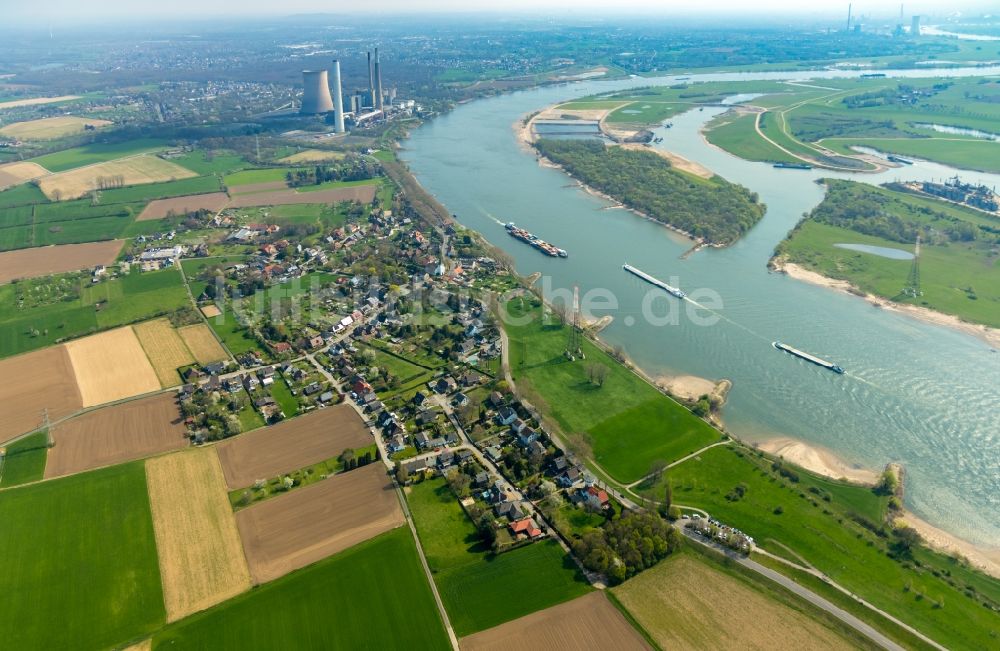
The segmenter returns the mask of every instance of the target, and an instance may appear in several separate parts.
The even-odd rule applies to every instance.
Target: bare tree
[[[607,377],[608,369],[607,367],[601,364],[597,364],[594,373],[594,380],[599,387],[603,386]]]

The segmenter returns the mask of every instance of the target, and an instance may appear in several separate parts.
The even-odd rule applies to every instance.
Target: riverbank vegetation
[[[654,219],[711,244],[724,245],[733,243],[762,218],[765,208],[756,195],[745,188],[715,176],[710,179],[702,179],[673,168],[669,161],[653,152],[609,147],[598,141],[540,139],[534,144],[541,154],[561,166],[572,176],[587,185]]]
[[[862,291],[895,301],[911,304],[954,315],[969,321],[1000,327],[1000,268],[996,263],[996,252],[1000,244],[1000,220],[986,213],[935,199],[849,181],[827,180],[828,191],[824,200],[789,235],[777,248],[776,259],[797,264],[831,278],[847,281]],[[913,265],[905,253],[913,251],[918,233],[921,239],[919,267],[921,295],[913,296],[904,292]],[[837,244],[861,244],[898,250],[902,259],[842,248]]]

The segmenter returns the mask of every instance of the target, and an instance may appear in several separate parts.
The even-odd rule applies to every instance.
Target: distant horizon
[[[162,5],[151,7],[124,0],[93,2],[66,0],[50,0],[42,5],[19,5],[4,7],[6,26],[64,26],[69,22],[78,25],[127,22],[132,23],[165,19],[175,23],[195,22],[221,18],[237,22],[265,19],[322,16],[357,18],[424,16],[470,18],[490,16],[541,20],[564,19],[568,22],[598,18],[609,21],[647,17],[689,19],[756,19],[761,22],[785,19],[826,21],[847,15],[848,4],[853,4],[852,15],[878,21],[889,20],[898,15],[900,4],[897,0],[814,0],[808,4],[795,0],[759,0],[751,6],[739,0],[719,0],[693,8],[689,3],[651,0],[623,0],[611,10],[596,0],[518,0],[477,2],[473,5],[455,0],[383,0],[376,5],[360,4],[331,11],[328,3],[315,0],[290,0],[277,4],[267,0],[175,0],[166,8]],[[945,11],[937,0],[916,0],[904,4],[904,18],[917,14],[936,20],[946,20],[967,13],[977,16],[997,14],[994,3],[981,0],[951,3]]]

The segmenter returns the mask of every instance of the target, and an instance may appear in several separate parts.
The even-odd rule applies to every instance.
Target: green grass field
[[[0,191],[0,208],[8,208],[12,206],[23,205],[37,203],[47,203],[48,200],[38,187],[30,183],[20,185]]]
[[[529,389],[527,398],[536,405],[544,405],[566,433],[585,433],[590,439],[595,461],[616,479],[627,484],[647,474],[654,462],[678,459],[719,439],[720,433],[679,404],[664,395],[587,340],[582,342],[587,361],[568,362],[563,355],[567,338],[567,329],[557,323],[543,324],[536,298],[512,299],[507,306],[511,315],[517,317],[529,312],[535,316],[526,326],[506,326],[511,344],[511,369],[520,390]],[[608,369],[603,387],[588,380],[587,366],[598,364]]]
[[[412,486],[406,494],[427,560],[456,634],[461,637],[572,599],[591,590],[573,562],[554,541],[544,541],[496,556],[491,555],[479,541],[475,529],[441,477]]]
[[[666,102],[653,100],[648,102],[640,100],[626,105],[613,111],[607,116],[606,121],[612,124],[626,124],[653,125],[664,121],[691,108],[691,104],[678,102]]]
[[[4,209],[0,208],[0,250],[9,250],[28,247],[89,242],[115,239],[123,236],[145,204],[141,202],[137,203],[105,204],[93,206],[86,200],[23,206]]]
[[[280,407],[286,418],[290,418],[294,416],[298,413],[298,400],[292,395],[289,387],[286,381],[280,377],[276,377],[274,382],[270,387],[271,396],[276,400]]]
[[[134,271],[126,276],[92,285],[87,275],[69,274],[26,281],[13,285],[0,286],[0,304],[11,306],[0,315],[0,357],[5,357],[51,345],[57,341],[76,337],[161,315],[190,305],[178,270],[167,269],[162,271],[141,273]],[[45,304],[20,308],[13,307],[18,295],[33,296],[45,290],[44,285],[58,284],[59,294],[68,298]]]
[[[757,135],[754,126],[756,115],[750,114],[745,114],[717,126],[710,126],[705,135],[709,142],[741,158],[753,161],[776,162],[801,162],[795,158]]]
[[[171,161],[201,175],[223,175],[244,168],[248,163],[239,155],[223,152],[208,152],[199,150],[171,159]]]
[[[209,610],[194,615],[166,628],[153,637],[153,649],[302,649],[449,649],[449,642],[424,574],[409,529],[404,526],[239,596]]]
[[[103,649],[149,633],[163,624],[165,617],[153,528],[142,461],[0,492],[0,519],[5,533],[0,538],[0,593],[6,595],[0,613],[0,628],[3,632],[3,647],[13,649]]]
[[[165,182],[141,185],[102,191],[100,195],[102,204],[136,202],[198,194],[217,192],[221,190],[221,184],[219,178],[215,176],[201,176]]]
[[[243,185],[266,183],[282,181],[286,180],[286,174],[290,172],[295,173],[296,171],[305,168],[297,167],[278,167],[274,168],[247,169],[224,175],[224,184],[228,187],[237,187]]]
[[[953,559],[921,550],[913,554],[922,564],[896,562],[886,554],[888,542],[854,521],[852,513],[863,516],[876,525],[881,521],[869,516],[882,514],[886,498],[874,494],[870,489],[838,484],[798,470],[799,482],[791,482],[771,470],[771,462],[744,448],[716,447],[669,470],[675,503],[706,509],[713,517],[743,530],[756,539],[761,546],[780,555],[787,555],[770,541],[779,541],[842,585],[918,629],[949,648],[986,648],[997,631],[997,615],[981,605],[979,597],[969,597],[964,585],[975,585],[977,592],[997,602],[1000,583],[979,575],[978,585],[959,578],[957,571],[969,572]],[[643,486],[643,493],[654,499],[663,499],[663,485]],[[746,488],[742,498],[732,499],[732,489],[741,484]]]
[[[7,488],[30,482],[41,480],[43,476],[47,456],[48,444],[47,432],[43,431],[31,435],[7,446],[6,451],[0,466],[0,487]]]
[[[922,296],[915,298],[901,295],[912,265],[911,260],[899,260],[835,247],[837,243],[866,244],[913,252],[913,242],[901,242],[810,219],[800,224],[779,247],[780,254],[789,260],[830,277],[848,281],[865,291],[894,300],[913,304],[956,315],[967,320],[1000,328],[1000,267],[989,238],[982,236],[970,241],[945,241],[922,244],[920,266]],[[856,212],[861,201],[876,200],[877,211],[887,211],[907,223],[932,228],[940,232],[952,227],[955,220],[995,230],[997,221],[987,215],[935,200],[849,182],[835,182],[817,211],[851,209]]]
[[[53,172],[59,172],[83,166],[163,149],[166,145],[165,141],[154,139],[137,139],[120,143],[108,144],[97,143],[69,149],[41,156],[30,160]]]
[[[251,351],[265,353],[247,329],[240,324],[229,305],[222,315],[209,318],[208,322],[230,352],[235,356]]]

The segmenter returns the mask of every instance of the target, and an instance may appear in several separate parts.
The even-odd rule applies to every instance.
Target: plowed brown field
[[[175,453],[149,460],[146,464],[148,487],[168,621],[173,621],[226,600],[250,588],[250,578],[215,450],[209,447]]]
[[[51,431],[55,446],[49,450],[44,477],[49,478],[63,476],[153,455],[186,447],[185,429],[174,394],[164,394],[92,411],[55,426]]]
[[[382,463],[373,463],[266,501],[238,512],[236,518],[253,579],[258,584],[275,579],[403,524],[405,520],[398,499]]]
[[[181,327],[177,331],[191,353],[199,364],[207,364],[227,359],[228,355],[219,343],[207,325],[203,324]]]
[[[223,441],[217,446],[228,487],[234,489],[249,487],[256,479],[266,479],[337,456],[346,449],[370,445],[373,439],[369,431],[354,410],[349,405],[338,405],[317,411]]]
[[[0,360],[0,403],[3,407],[3,416],[0,420],[0,443],[23,433],[40,428],[43,423],[43,410],[47,410],[48,418],[54,421],[65,417],[80,409],[83,404],[69,356],[65,346],[55,346],[21,355]]]
[[[85,269],[98,265],[108,265],[115,261],[124,240],[107,241],[79,244],[71,244],[9,251],[0,253],[0,284],[4,284],[16,279],[24,279]]]
[[[506,651],[510,649],[545,649],[549,651],[638,651],[652,648],[639,634],[602,592],[594,592],[565,603],[545,609],[461,639],[460,648],[464,651]]]
[[[292,190],[283,190],[245,194],[241,193],[233,198],[229,206],[234,208],[260,206],[298,204],[334,203],[342,201],[357,201],[363,203],[370,203],[375,195],[377,184],[352,186],[305,192],[296,192]]]
[[[186,213],[203,209],[216,212],[222,209],[229,202],[229,196],[222,192],[194,195],[189,195],[178,197],[151,201],[139,215],[136,221],[143,221],[167,218],[172,210],[176,215],[182,215]]]

